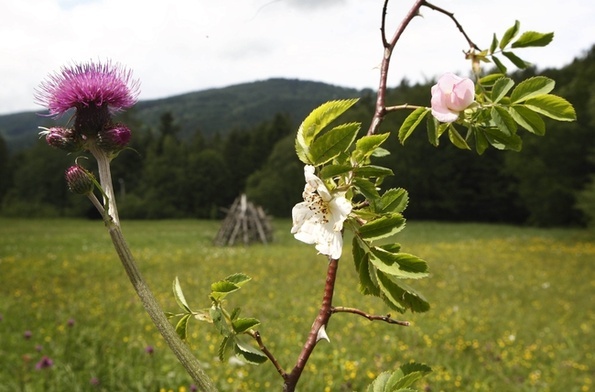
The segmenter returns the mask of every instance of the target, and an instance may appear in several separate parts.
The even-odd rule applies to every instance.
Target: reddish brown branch
[[[332,313],[338,313],[342,312],[355,314],[366,318],[371,321],[383,321],[390,324],[395,324],[403,326],[408,326],[411,324],[407,321],[403,321],[392,319],[390,314],[384,315],[371,315],[360,310],[355,308],[343,307],[332,307],[331,310]]]
[[[332,302],[338,265],[338,261],[329,257],[329,263],[322,302],[318,315],[313,324],[308,337],[299,356],[295,366],[285,379],[283,390],[285,392],[293,392],[309,358],[315,347],[319,339],[319,332],[321,328],[325,328],[332,314]]]
[[[455,24],[458,29],[464,37],[469,45],[471,49],[476,49],[474,50],[482,51],[470,38],[465,31],[462,26],[454,16],[454,13],[449,12],[424,0],[423,5],[433,10],[441,13],[449,17]]]
[[[261,336],[258,331],[254,331],[249,334],[257,341],[259,348],[267,357],[275,367],[279,374],[286,380],[288,375],[284,370],[276,358],[268,348],[264,344]]]

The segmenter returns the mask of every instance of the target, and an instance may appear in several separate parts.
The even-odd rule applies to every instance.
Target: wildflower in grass
[[[40,370],[52,367],[53,365],[53,360],[46,356],[43,356],[41,360],[36,364],[35,368],[38,370]]]
[[[153,346],[149,345],[145,348],[145,352],[150,355],[152,355],[154,353],[154,349]]]
[[[98,386],[100,383],[99,379],[96,377],[92,377],[90,380],[90,384],[94,386]]]
[[[44,351],[43,350],[43,346],[38,344],[38,345],[35,346],[35,350],[38,352]]]
[[[432,86],[431,91],[431,111],[433,116],[441,122],[448,123],[456,121],[459,117],[459,113],[471,105],[474,101],[474,84],[472,80],[468,78],[463,78],[451,73],[447,73],[440,77],[436,85]]]
[[[26,330],[28,331],[25,331],[23,335],[25,339],[29,340],[32,336],[32,332],[30,330]]]
[[[62,68],[61,72],[49,76],[47,80],[42,83],[36,93],[36,99],[38,103],[48,108],[50,115],[60,115],[71,109],[75,109],[75,120],[74,129],[77,133],[89,136],[94,136],[111,122],[110,114],[117,111],[131,107],[136,103],[138,94],[139,82],[133,79],[131,71],[117,64],[94,62],[90,62]]]
[[[304,201],[295,205],[292,211],[293,225],[291,232],[295,238],[308,244],[316,244],[316,249],[322,254],[327,255],[334,259],[339,259],[341,255],[343,242],[342,234],[343,224],[352,209],[351,203],[345,197],[343,192],[330,192],[321,179],[314,174],[314,167],[310,165],[305,165],[304,172],[306,183],[303,194]]]
[[[75,324],[75,320],[71,318],[67,321],[67,326],[72,328]]]

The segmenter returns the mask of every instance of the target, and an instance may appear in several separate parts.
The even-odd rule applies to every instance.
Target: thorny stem
[[[384,0],[381,23],[381,37],[384,49],[383,57],[380,69],[380,78],[374,115],[367,133],[369,135],[376,134],[384,118],[388,112],[403,108],[399,106],[386,107],[386,96],[388,72],[393,51],[402,34],[414,17],[419,15],[420,8],[425,6],[433,10],[444,14],[450,18],[465,38],[471,49],[480,50],[474,42],[469,37],[462,26],[454,16],[454,13],[449,12],[424,0],[416,0],[414,4],[396,30],[389,42],[386,36],[386,21],[387,9],[389,0]]]
[[[106,194],[109,207],[108,215],[94,195],[90,194],[90,199],[102,214],[116,251],[128,276],[146,311],[170,348],[192,378],[200,390],[207,392],[215,392],[216,390],[212,382],[204,372],[200,363],[185,343],[181,341],[141,274],[121,230],[116,207],[108,158],[101,150],[94,146],[91,151],[98,161],[101,186]]]
[[[332,313],[340,313],[340,312],[356,314],[366,318],[371,321],[383,321],[390,324],[395,324],[403,326],[408,326],[411,324],[407,321],[402,321],[393,319],[390,314],[384,315],[371,315],[360,310],[355,308],[345,307],[337,306],[339,307],[332,307],[331,310]]]
[[[338,266],[338,260],[329,258],[329,262],[323,297],[319,313],[313,324],[308,337],[299,356],[295,366],[285,379],[283,390],[285,392],[293,392],[309,358],[319,340],[319,332],[321,328],[325,329],[332,314],[332,302]]]

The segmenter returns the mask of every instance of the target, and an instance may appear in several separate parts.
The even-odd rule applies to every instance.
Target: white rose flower
[[[351,211],[352,207],[350,202],[344,196],[345,192],[329,192],[322,180],[315,175],[313,166],[307,165],[304,169],[306,183],[303,194],[304,201],[295,205],[292,211],[293,225],[291,232],[297,240],[310,244],[316,244],[316,249],[322,254],[327,255],[334,259],[340,259],[342,251],[343,239],[342,235],[343,223]]]

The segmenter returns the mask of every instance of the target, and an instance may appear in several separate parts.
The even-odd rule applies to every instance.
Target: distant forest
[[[121,218],[126,219],[205,218],[221,218],[224,211],[242,191],[276,217],[289,217],[294,204],[300,201],[304,184],[303,166],[295,156],[294,141],[297,126],[306,113],[324,100],[360,96],[360,101],[339,120],[361,122],[365,131],[372,116],[375,97],[374,92],[349,90],[308,82],[292,81],[293,85],[285,97],[293,102],[285,108],[276,98],[274,90],[254,91],[256,85],[245,84],[242,91],[204,100],[194,106],[182,96],[138,105],[139,109],[126,112],[122,118],[134,132],[130,149],[123,151],[112,166]],[[405,214],[408,219],[515,223],[545,226],[581,226],[595,218],[595,53],[594,48],[562,69],[550,69],[538,72],[558,81],[554,93],[566,97],[575,107],[579,121],[572,123],[547,122],[547,134],[541,138],[523,131],[523,149],[520,153],[489,150],[479,157],[475,152],[459,150],[445,141],[437,148],[430,145],[421,127],[402,147],[397,140],[396,132],[408,112],[398,112],[388,116],[380,131],[394,133],[386,147],[392,154],[378,159],[377,163],[391,168],[396,175],[384,181],[384,187],[402,187],[408,190],[411,200]],[[87,199],[69,193],[63,178],[64,171],[76,157],[48,147],[43,139],[27,145],[17,133],[10,134],[16,144],[9,144],[6,131],[0,138],[0,215],[19,217],[97,217]],[[429,105],[431,83],[412,84],[405,80],[388,91],[387,103]],[[211,126],[188,127],[192,113],[208,110]],[[512,75],[519,80],[536,74],[535,68]],[[326,93],[315,96],[316,85],[326,88]],[[81,162],[92,170],[92,160]],[[307,89],[300,89],[300,83],[310,83]],[[236,113],[231,124],[227,118]],[[263,119],[263,107],[268,108]]]

